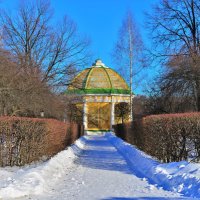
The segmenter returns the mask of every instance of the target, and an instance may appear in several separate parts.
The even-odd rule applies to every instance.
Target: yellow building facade
[[[73,80],[68,88],[68,94],[73,95],[74,99],[74,103],[82,110],[83,114],[83,123],[85,131],[105,131],[112,130],[112,127],[115,123],[115,105],[123,102],[130,103],[130,89],[125,81],[117,72],[110,68],[104,65],[101,60],[97,60],[91,67],[87,68],[78,74]]]

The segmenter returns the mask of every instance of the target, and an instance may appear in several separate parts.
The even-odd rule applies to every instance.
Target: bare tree
[[[52,92],[50,87],[40,79],[41,75],[40,73],[28,74],[20,69],[19,71],[19,67],[15,62],[15,57],[13,58],[12,54],[4,50],[0,49],[0,96],[1,94],[0,103],[0,115],[7,115],[24,116],[39,117],[41,111],[45,111],[45,117],[51,117],[59,119],[63,119],[65,109],[65,105],[61,98],[57,95]]]
[[[69,84],[67,79],[75,72],[75,66],[83,65],[87,58],[88,54],[87,55],[88,40],[85,38],[81,38],[77,30],[76,24],[66,16],[61,23],[53,24],[53,13],[51,9],[49,1],[41,0],[34,1],[24,1],[19,7],[19,8],[14,16],[5,11],[1,11],[0,20],[0,24],[3,29],[3,43],[5,48],[15,55],[17,64],[21,67],[22,70],[29,74],[33,74],[39,71],[41,72],[41,82],[47,82],[52,85],[61,86]]]
[[[129,119],[130,107],[127,103],[123,102],[121,103],[116,104],[115,109],[115,116],[117,120],[118,118],[118,122],[116,123],[120,123],[124,124]]]
[[[148,25],[150,30],[153,37],[153,49],[152,53],[155,57],[153,58],[159,58],[159,60],[164,60],[165,65],[168,67],[161,81],[161,90],[165,92],[168,96],[173,95],[181,97],[190,96],[194,104],[196,110],[200,111],[200,51],[200,5],[200,0],[161,0],[159,4],[154,7],[152,14],[148,14]]]
[[[133,85],[132,78],[141,70],[139,62],[142,61],[141,56],[141,52],[143,48],[143,45],[141,37],[133,17],[131,12],[128,12],[119,30],[118,40],[117,41],[114,47],[113,54],[114,62],[119,66],[120,66],[119,70],[120,70],[128,82],[129,82],[131,94],[130,95],[130,114],[132,120],[132,87]]]

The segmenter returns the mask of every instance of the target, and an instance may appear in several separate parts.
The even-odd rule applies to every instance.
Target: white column
[[[116,124],[115,123],[115,103],[113,102],[111,102],[111,113],[110,118],[111,116],[110,123],[111,121],[110,126],[110,130],[113,130],[112,125]]]
[[[83,121],[84,131],[87,130],[88,121],[87,110],[87,104],[88,103],[84,102],[83,107]]]

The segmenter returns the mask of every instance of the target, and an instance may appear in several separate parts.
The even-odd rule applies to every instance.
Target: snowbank
[[[84,147],[84,142],[85,138],[83,137],[75,142],[75,145],[73,145],[66,150],[62,151],[52,158],[46,162],[29,166],[22,167],[24,168],[14,167],[0,168],[0,199],[4,199],[17,198],[30,195],[36,195],[41,194],[48,190],[48,188],[56,183],[73,165],[73,163],[77,156],[81,151]]]
[[[91,138],[88,136],[84,136],[75,142],[75,144],[53,157],[49,161],[42,163],[34,164],[30,166],[26,166],[22,168],[18,167],[14,167],[0,168],[0,199],[4,199],[19,198],[24,196],[45,194],[51,188],[58,183],[59,179],[67,174],[74,166],[74,161],[84,148],[86,149],[85,145]],[[165,164],[160,163],[136,148],[110,133],[104,135],[118,150],[123,156],[136,176],[148,180],[152,184],[157,185],[167,190],[181,193],[187,196],[196,197],[200,197],[200,164],[194,164],[186,162],[181,162]]]
[[[185,161],[162,164],[155,160],[151,157],[147,155],[143,152],[137,149],[133,146],[125,142],[119,138],[110,133],[109,132],[106,136],[108,139],[118,150],[125,158],[136,175],[142,178],[147,178],[149,182],[157,185],[167,190],[178,192],[184,194],[185,196],[196,197],[200,197],[200,164],[195,164],[189,163]]]

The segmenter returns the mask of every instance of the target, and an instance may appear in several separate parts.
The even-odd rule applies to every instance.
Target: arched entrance
[[[110,103],[88,103],[88,123],[87,128],[90,130],[110,130],[111,125],[110,118],[111,112],[111,108]]]
[[[74,102],[78,104],[82,108],[83,116],[83,124],[86,131],[90,130],[95,131],[104,130],[102,131],[112,130],[112,127],[115,123],[115,104],[123,102],[129,103],[130,99],[130,90],[127,84],[123,78],[116,72],[112,69],[107,67],[98,59],[95,64],[91,67],[84,70],[75,77],[71,84],[68,88],[67,94],[73,94],[75,98],[74,97]]]

